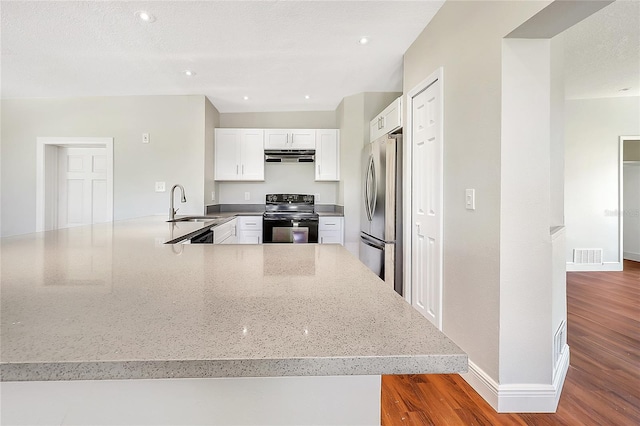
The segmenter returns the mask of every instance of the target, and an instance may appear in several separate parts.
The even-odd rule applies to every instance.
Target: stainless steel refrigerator
[[[363,186],[361,204],[360,260],[391,286],[398,293],[402,295],[402,201],[402,135],[386,135],[365,146],[362,156]]]

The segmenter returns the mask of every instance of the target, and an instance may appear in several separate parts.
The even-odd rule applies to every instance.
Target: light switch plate
[[[142,143],[148,144],[150,141],[150,137],[149,133],[144,133],[142,136]]]
[[[475,189],[466,189],[465,192],[465,208],[468,210],[475,210]]]
[[[155,182],[155,191],[158,192],[164,192],[166,191],[165,182]]]

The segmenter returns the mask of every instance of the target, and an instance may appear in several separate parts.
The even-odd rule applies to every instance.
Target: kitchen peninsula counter
[[[367,375],[464,372],[467,368],[467,355],[340,245],[167,245],[177,227],[160,216],[11,237],[2,239],[1,335],[0,372],[3,381],[80,381],[84,380]],[[200,224],[179,223],[180,233]]]

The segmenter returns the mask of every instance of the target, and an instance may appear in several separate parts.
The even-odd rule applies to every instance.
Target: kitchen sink
[[[167,221],[169,222],[207,222],[217,220],[223,218],[223,216],[192,216],[190,217],[185,217],[172,220]]]

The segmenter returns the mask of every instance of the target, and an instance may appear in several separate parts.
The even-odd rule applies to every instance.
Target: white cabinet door
[[[265,161],[264,156],[264,132],[260,129],[247,129],[241,131],[242,135],[241,142],[241,155],[240,180],[264,181],[264,165]]]
[[[238,244],[262,244],[262,216],[238,216],[237,220],[238,222],[237,226],[238,230]]]
[[[385,134],[396,130],[402,126],[402,99],[403,98],[399,97],[386,108],[382,113],[382,129]]]
[[[236,233],[237,225],[237,219],[235,218],[230,221],[223,224],[217,226],[213,228],[214,238],[214,244],[233,244],[237,242],[237,231]]]
[[[252,181],[264,181],[264,135],[262,129],[215,129],[214,170],[214,179],[220,181],[239,181],[243,180]]]
[[[316,145],[315,129],[265,129],[264,134],[264,149],[315,149]]]
[[[339,129],[326,129],[324,130],[316,130],[316,153],[315,157],[316,167],[315,181],[339,181],[340,158]]]
[[[344,218],[337,216],[319,217],[318,238],[318,242],[321,244],[344,244],[344,233],[343,228]]]
[[[241,140],[239,129],[215,129],[214,168],[214,180],[238,180],[240,164]]]
[[[286,129],[264,129],[264,149],[290,149],[289,145],[290,143],[290,130]]]
[[[388,106],[370,122],[370,142],[372,142],[381,136],[398,129],[402,126],[402,97],[399,97]]]
[[[294,129],[290,130],[291,134],[291,138],[290,149],[316,149],[316,131],[312,129]]]

